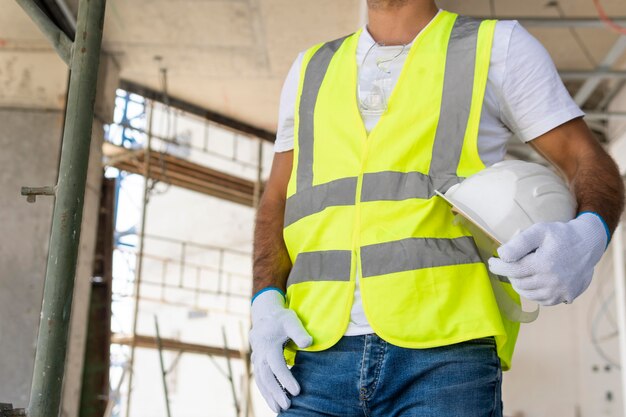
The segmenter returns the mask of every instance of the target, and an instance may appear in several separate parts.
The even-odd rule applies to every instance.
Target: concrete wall
[[[115,91],[118,85],[119,68],[113,58],[108,55],[102,55],[100,64],[98,88],[95,107],[95,119],[93,123],[89,165],[85,195],[79,253],[77,264],[76,278],[74,291],[70,332],[70,341],[67,354],[61,413],[61,417],[74,417],[79,415],[80,396],[82,385],[82,374],[90,296],[93,260],[95,250],[101,182],[103,174],[102,159],[102,145],[104,138],[103,123],[112,123],[115,97]]]
[[[595,271],[593,280],[588,290],[571,305],[562,305],[543,309],[537,322],[522,326],[512,370],[504,375],[504,402],[507,415],[518,417],[569,416],[576,417],[623,416],[621,392],[621,372],[612,362],[619,363],[618,337],[616,323],[612,246],[610,246]],[[626,173],[626,119],[611,119],[607,126],[607,135],[610,141],[607,149],[618,163],[622,174]],[[626,90],[622,90],[611,104],[610,111],[626,111]],[[594,343],[591,338],[594,330],[600,341]]]
[[[61,417],[73,417],[78,416],[82,383],[82,373],[91,285],[93,258],[95,249],[100,191],[102,176],[102,151],[103,131],[102,124],[94,121],[87,184],[85,195],[79,252],[74,290],[70,328],[69,343],[66,361],[66,366],[62,402]]]
[[[0,68],[18,68],[19,72],[0,71],[0,81],[16,80],[0,97],[0,177],[0,266],[0,353],[0,402],[12,402],[15,406],[26,407],[29,399],[45,273],[54,199],[49,197],[40,197],[35,204],[29,204],[20,194],[20,187],[26,185],[33,186],[54,185],[57,179],[63,120],[63,101],[58,86],[67,84],[67,71],[62,71],[53,57],[47,57],[49,64],[57,68],[46,75],[35,72],[40,77],[48,76],[43,82],[31,77],[33,66],[49,53],[45,52],[35,56],[10,54],[0,55]],[[117,67],[112,59],[105,57],[102,61],[97,105],[98,113],[94,122],[75,286],[61,415],[71,417],[78,415],[92,264],[95,243],[102,164],[101,146],[104,136],[103,123],[112,119],[113,99],[117,81]]]
[[[572,304],[542,308],[539,318],[535,323],[522,325],[511,372],[504,372],[503,395],[505,415],[512,417],[579,417],[622,416],[620,371],[599,354],[592,342],[591,332],[594,327],[599,336],[605,337],[599,344],[610,360],[619,363],[617,335],[611,322],[615,317],[615,300],[611,296],[614,285],[612,248],[608,249],[596,270],[592,283],[587,291]],[[607,304],[606,315],[600,311],[605,300]]]
[[[52,198],[39,198],[36,204],[29,204],[20,194],[20,187],[26,185],[43,185],[54,184],[56,180],[63,116],[62,111],[16,110],[0,110],[0,176],[0,205],[1,209],[0,232],[0,353],[0,400],[26,407],[29,397],[46,263],[53,205]]]

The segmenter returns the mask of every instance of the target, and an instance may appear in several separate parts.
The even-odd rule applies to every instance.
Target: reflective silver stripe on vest
[[[300,101],[299,113],[298,147],[299,147],[296,177],[296,193],[287,199],[285,211],[284,228],[305,217],[322,211],[326,208],[332,206],[355,205],[356,184],[357,178],[345,178],[319,185],[313,186],[314,125],[314,113],[318,94],[332,58],[347,37],[344,37],[324,44],[315,52],[306,68]]]
[[[455,176],[459,162],[471,108],[473,92],[478,34],[481,21],[477,19],[459,16],[455,22],[448,45],[442,100],[438,125],[434,143],[429,175],[441,177],[445,174]]]
[[[370,173],[364,173],[361,197],[361,201],[365,202],[374,201],[394,201],[415,198],[427,199],[434,195],[434,190],[430,178],[426,175],[419,172],[412,172],[406,173],[390,171]]]
[[[472,103],[479,20],[459,16],[454,24],[448,46],[442,101],[429,172],[425,174],[417,172],[394,172],[390,171],[364,174],[361,201],[402,200],[409,198],[432,198],[435,189],[445,192],[449,187],[461,180],[456,175]],[[298,140],[299,149],[296,188],[296,194],[288,199],[285,214],[285,227],[302,218],[336,205],[350,205],[355,204],[356,178],[341,179],[313,187],[314,121],[314,111],[319,91],[331,60],[345,38],[324,44],[312,57],[306,69],[300,101]],[[435,267],[482,262],[471,236],[453,239],[413,238],[361,247],[362,273],[364,278],[404,271]],[[288,279],[287,286],[302,282],[315,281],[350,281],[351,251],[331,251],[299,253]]]
[[[457,176],[439,177],[433,177],[417,172],[410,172],[406,173],[391,171],[383,171],[385,172],[369,173],[364,174],[361,197],[361,201],[365,202],[380,201],[399,201],[412,198],[429,199],[435,195],[435,190],[446,190],[461,180]]]
[[[357,177],[348,177],[311,187],[298,192],[287,199],[285,213],[284,228],[307,216],[320,212],[326,208],[331,206],[354,205],[357,182]]]
[[[329,65],[332,58],[341,45],[347,37],[345,37],[327,43],[320,47],[314,54],[306,68],[300,101],[299,112],[298,148],[299,146],[297,171],[296,192],[312,187],[313,182],[314,125],[314,113],[318,95]]]
[[[331,251],[309,252],[299,253],[292,268],[287,281],[287,288],[291,285],[303,282],[318,281],[350,281],[351,259],[351,251],[329,250]]]
[[[456,176],[472,102],[478,31],[481,20],[460,16],[456,19],[449,41],[444,79],[443,93],[439,120],[432,152],[432,158],[428,175],[418,172],[387,172],[369,173],[364,175],[361,201],[398,201],[413,198],[427,199],[434,196],[434,190],[445,192],[453,185],[458,183],[463,179]]]
[[[361,247],[361,253],[362,273],[364,278],[406,271],[435,267],[474,263],[480,263],[481,259],[472,237],[462,237],[453,239],[419,238],[412,238]]]

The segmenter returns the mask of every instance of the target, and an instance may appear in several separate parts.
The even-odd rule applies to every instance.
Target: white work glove
[[[268,289],[255,297],[251,306],[252,320],[252,328],[249,334],[249,339],[252,350],[251,360],[253,365],[256,383],[260,391],[270,408],[277,413],[290,407],[291,401],[285,391],[296,397],[300,392],[300,387],[286,364],[283,352],[284,345],[291,339],[299,348],[306,348],[312,344],[312,338],[305,329],[294,311],[286,308],[284,296],[276,290]]]
[[[489,259],[489,268],[492,273],[508,277],[513,287],[521,296],[545,306],[571,302],[583,292],[590,285],[594,268],[604,253],[608,239],[608,229],[598,215],[585,212],[569,222],[538,223],[519,233],[497,250],[500,259],[493,257]]]

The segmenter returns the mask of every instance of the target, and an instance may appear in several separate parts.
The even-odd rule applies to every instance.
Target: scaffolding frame
[[[158,165],[158,160],[169,157],[167,153],[160,153],[153,149],[155,140],[173,144],[184,148],[188,145],[155,134],[153,117],[156,104],[162,104],[195,117],[199,116],[197,109],[191,111],[183,106],[179,107],[181,101],[175,99],[173,104],[166,93],[155,93],[147,97],[140,92],[127,89],[123,81],[120,89],[143,96],[148,118],[146,130],[131,128],[136,132],[145,135],[146,139],[143,148],[125,149],[123,153],[112,155],[112,159],[106,165],[115,167],[121,170],[144,176],[143,196],[139,209],[142,213],[138,232],[139,242],[136,254],[136,266],[133,295],[134,301],[131,333],[127,337],[114,336],[111,341],[112,344],[129,346],[130,350],[126,371],[127,382],[121,377],[119,389],[124,384],[128,388],[124,409],[126,417],[131,415],[136,348],[146,348],[159,350],[161,356],[163,350],[171,350],[172,345],[189,345],[182,342],[163,338],[159,334],[155,339],[137,333],[137,321],[140,310],[140,302],[144,300],[158,303],[171,304],[157,299],[148,299],[141,294],[141,287],[146,284],[169,288],[164,282],[157,283],[144,279],[145,260],[159,258],[145,252],[145,239],[154,239],[180,245],[180,259],[169,258],[157,259],[165,265],[161,272],[162,276],[167,273],[167,265],[178,265],[181,281],[185,266],[195,268],[196,272],[213,269],[219,274],[217,291],[206,291],[199,288],[197,278],[195,288],[188,288],[180,282],[175,288],[193,291],[196,300],[199,294],[207,293],[217,296],[233,297],[239,299],[248,299],[249,295],[231,293],[230,288],[223,289],[222,282],[224,277],[240,276],[238,273],[225,271],[223,267],[224,254],[228,252],[243,256],[252,256],[248,252],[192,242],[185,242],[162,236],[153,236],[146,232],[146,220],[151,191],[150,180],[189,188],[183,184],[174,184],[170,178],[155,176],[155,172],[163,168]],[[269,133],[247,125],[234,124],[231,120],[215,119],[213,114],[202,114],[201,116],[205,124],[214,124],[233,133],[233,161],[238,163],[236,142],[243,137],[255,140],[258,146],[257,150],[256,173],[254,180],[245,180],[247,186],[245,200],[233,201],[257,209],[263,189],[262,175],[263,171],[263,145],[268,142]],[[249,417],[254,414],[250,391],[251,373],[249,348],[244,345],[237,351],[228,348],[227,341],[223,339],[224,347],[201,346],[203,354],[209,356],[223,356],[229,359],[242,359],[244,364],[241,395],[237,397],[232,370],[225,376],[231,388],[234,410],[237,416]],[[212,269],[206,265],[195,265],[186,259],[186,250],[188,246],[210,251],[215,251],[219,254],[218,267]],[[120,164],[129,158],[138,160],[142,163],[135,168]],[[228,196],[208,194],[227,201],[232,201]],[[204,145],[200,151],[206,153],[208,149],[205,136]],[[199,353],[183,349],[174,349],[181,353]],[[164,384],[166,406],[169,402],[166,385]],[[176,365],[176,360],[171,369],[163,373],[169,373]],[[201,189],[188,188],[201,193]],[[224,352],[237,352],[232,356]],[[197,300],[193,308],[199,308]],[[124,124],[123,129],[132,127]],[[153,154],[161,154],[157,159]]]

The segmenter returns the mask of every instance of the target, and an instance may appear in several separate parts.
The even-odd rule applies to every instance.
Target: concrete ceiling
[[[313,44],[349,33],[362,25],[365,0],[131,0],[108,0],[105,25],[104,50],[113,55],[120,67],[122,78],[160,90],[159,67],[167,67],[169,94],[269,130],[275,130],[280,90],[285,76],[293,60],[299,52]],[[35,27],[13,0],[0,0],[0,103],[5,106],[23,106],[58,107],[62,105],[67,76],[64,66]],[[581,48],[568,28],[528,28],[548,49],[560,69],[594,69],[601,61],[618,36],[604,28],[575,29],[583,44]],[[496,0],[494,15],[507,18],[532,17],[595,17],[596,13],[590,0],[564,0],[559,8],[546,6],[547,0]],[[491,16],[490,2],[486,0],[443,0],[438,3],[442,8],[476,16]],[[606,10],[616,16],[626,14],[622,0],[602,0]],[[69,5],[75,8],[76,0],[70,0]]]
[[[63,109],[65,100],[68,76],[66,66],[51,47],[47,41],[14,0],[0,0],[0,62],[0,106],[21,108],[30,107],[45,109]]]
[[[275,129],[279,93],[285,76],[299,51],[326,38],[340,37],[359,25],[359,0],[321,0],[315,1],[267,0],[191,1],[149,0],[109,0],[105,30],[105,49],[117,57],[122,69],[120,77],[159,89],[158,66],[164,65],[168,71],[169,92],[192,102],[270,130]],[[163,57],[161,65],[154,60],[155,56]]]

